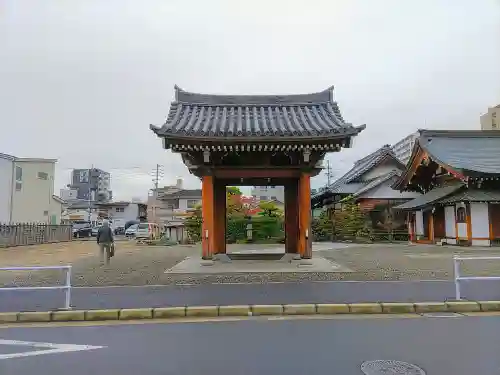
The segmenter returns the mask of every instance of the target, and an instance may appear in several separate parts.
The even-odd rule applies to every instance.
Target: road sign
[[[0,353],[1,351],[1,345],[15,346],[32,348],[33,349],[44,349],[42,350],[35,350],[4,354],[0,354],[0,360],[10,359],[51,354],[63,353],[101,349],[106,347],[104,346],[76,345],[68,344],[61,344],[37,342],[33,342],[13,340],[6,340],[0,339]]]

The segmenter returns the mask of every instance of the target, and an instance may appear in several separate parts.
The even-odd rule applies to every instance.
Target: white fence
[[[32,290],[65,290],[65,302],[64,309],[71,309],[71,271],[72,267],[69,265],[65,266],[45,266],[23,267],[10,267],[0,268],[0,271],[19,271],[42,270],[65,270],[65,284],[56,286],[32,287],[0,287],[0,291],[9,291]]]
[[[500,260],[500,257],[460,257],[456,256],[453,258],[454,264],[454,271],[455,293],[455,299],[460,300],[461,298],[461,286],[460,282],[467,280],[485,281],[494,280],[500,280],[500,276],[461,276],[460,265],[462,261],[485,260]]]

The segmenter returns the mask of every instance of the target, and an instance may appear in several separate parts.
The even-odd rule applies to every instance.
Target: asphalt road
[[[290,283],[248,284],[221,284],[176,286],[72,288],[72,306],[77,309],[154,307],[193,305],[273,304],[298,303],[326,303],[385,302],[440,301],[454,298],[454,283],[447,281],[416,281],[410,282],[400,281],[372,282],[312,282]],[[0,291],[0,311],[45,311],[63,307],[64,299],[63,291]],[[462,292],[463,298],[474,300],[500,300],[500,281],[475,281],[463,283]]]
[[[215,375],[232,374],[292,375],[315,374],[360,375],[362,362],[378,360],[400,361],[415,365],[424,370],[427,375],[443,375],[500,374],[500,336],[498,332],[500,317],[490,317],[414,318],[320,319],[288,320],[264,319],[218,322],[141,324],[133,325],[86,326],[32,328],[12,328],[0,329],[0,373],[4,375],[49,374],[54,375],[65,374],[80,375],[97,374],[146,375],[191,374]],[[23,341],[53,344],[67,344],[59,352],[19,358],[17,353],[34,351],[33,345]],[[84,345],[98,347],[91,350],[72,351],[69,345]],[[383,372],[397,374],[418,375],[418,372]],[[44,351],[51,348],[37,348],[39,353]],[[4,354],[14,355],[14,358],[4,358]],[[376,375],[382,372],[366,373]]]

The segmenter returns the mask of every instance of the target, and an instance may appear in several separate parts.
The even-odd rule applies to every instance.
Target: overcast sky
[[[198,92],[232,94],[279,94],[316,92],[335,84],[335,95],[345,119],[355,125],[366,124],[368,128],[355,140],[354,148],[329,156],[336,174],[344,171],[356,160],[386,143],[393,143],[419,128],[479,129],[479,115],[500,102],[500,0],[494,0],[307,0],[255,0],[249,1],[227,0],[0,0],[0,152],[21,156],[58,158],[56,189],[67,183],[70,168],[98,167],[112,172],[112,186],[117,198],[145,197],[152,183],[149,174],[157,163],[164,165],[164,184],[173,183],[182,176],[187,187],[199,187],[199,181],[189,174],[177,155],[162,150],[161,142],[149,129],[149,123],[161,124],[166,117],[176,84],[184,89]],[[321,176],[314,179],[313,188],[325,183],[325,178]]]

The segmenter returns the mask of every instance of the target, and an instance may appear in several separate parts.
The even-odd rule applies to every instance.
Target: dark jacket
[[[103,225],[98,229],[97,236],[97,243],[110,243],[114,242],[113,234],[112,229],[108,226]]]

